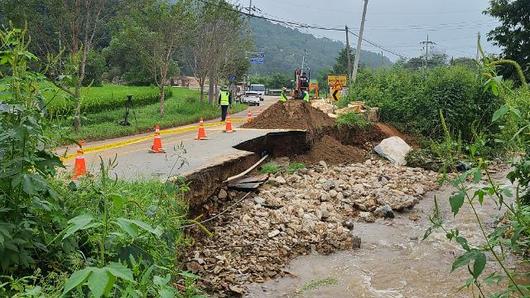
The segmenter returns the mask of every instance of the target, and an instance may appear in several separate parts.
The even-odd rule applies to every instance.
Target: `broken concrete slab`
[[[391,162],[398,165],[406,165],[406,156],[412,149],[404,140],[397,136],[395,136],[383,140],[381,143],[374,148],[374,151]]]

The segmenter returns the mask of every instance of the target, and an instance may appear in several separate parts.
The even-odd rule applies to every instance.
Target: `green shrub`
[[[362,72],[357,81],[350,89],[349,96],[341,101],[341,105],[347,105],[348,101],[361,100],[372,106],[380,107],[382,121],[389,122],[408,132],[420,134],[427,137],[440,138],[444,135],[439,119],[439,110],[445,116],[448,126],[452,131],[460,133],[463,140],[468,141],[472,140],[474,130],[478,129],[491,130],[490,120],[495,110],[499,108],[502,103],[501,99],[483,88],[484,82],[479,73],[468,68],[457,66],[452,67],[443,67],[418,71],[396,68]]]
[[[342,115],[337,118],[336,122],[338,127],[344,127],[344,126],[352,128],[356,127],[361,128],[366,128],[372,125],[372,123],[367,120],[363,115],[357,113],[351,112],[352,113],[347,113]]]

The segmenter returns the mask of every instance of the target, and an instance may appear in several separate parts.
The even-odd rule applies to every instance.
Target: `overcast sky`
[[[488,0],[370,0],[368,5],[365,38],[381,45],[407,57],[416,57],[422,53],[421,41],[426,39],[428,33],[430,40],[437,43],[435,50],[444,52],[450,56],[459,57],[463,56],[475,57],[476,51],[476,36],[479,31],[483,37],[483,46],[487,52],[498,53],[500,50],[488,42],[484,36],[496,26],[496,20],[481,12],[488,7]],[[358,31],[362,12],[363,0],[252,0],[255,7],[262,10],[261,15],[287,20],[330,27],[343,27],[347,24],[353,30]],[[343,41],[345,37],[343,33],[317,30],[300,30],[319,36]],[[248,6],[250,0],[231,0],[232,3]],[[372,46],[363,44],[363,49],[380,52]],[[396,56],[386,53],[384,54],[393,60],[397,60]],[[356,38],[350,36],[351,43],[356,44]]]

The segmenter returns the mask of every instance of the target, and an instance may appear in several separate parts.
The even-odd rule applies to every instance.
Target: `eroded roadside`
[[[396,166],[379,159],[372,159],[365,162],[336,166],[329,166],[323,162],[296,173],[273,176],[266,185],[262,186],[258,194],[244,201],[236,208],[220,216],[208,229],[213,233],[213,237],[201,237],[186,258],[187,269],[202,277],[204,287],[222,295],[244,294],[247,284],[255,282],[261,283],[273,278],[282,277],[291,274],[284,269],[288,263],[297,256],[315,253],[326,254],[358,248],[364,240],[357,226],[359,221],[375,221],[377,217],[392,217],[398,211],[403,211],[413,208],[427,191],[437,188],[437,174],[421,169]],[[212,201],[226,200],[230,197],[237,198],[238,194],[222,190]]]
[[[262,284],[254,283],[248,287],[247,297],[475,297],[479,294],[471,289],[460,289],[469,277],[468,273],[464,270],[451,273],[451,265],[457,255],[461,255],[461,249],[458,244],[448,241],[442,231],[435,232],[426,240],[422,241],[422,237],[429,226],[428,218],[434,206],[434,197],[438,197],[441,214],[448,225],[458,227],[464,236],[473,244],[481,243],[481,236],[470,207],[466,204],[459,215],[454,219],[447,199],[453,191],[451,187],[445,186],[440,189],[426,194],[423,199],[412,209],[395,213],[395,219],[377,219],[375,223],[356,222],[354,232],[362,238],[362,249],[343,251],[327,256],[315,254],[295,259],[285,270],[290,273],[287,277],[275,279]],[[498,210],[492,200],[485,200],[485,204],[477,209],[488,230],[495,226],[504,212]],[[496,287],[500,290],[502,286],[486,285],[493,293]],[[519,266],[513,258],[506,262],[512,266]],[[494,264],[493,259],[488,255],[490,265]],[[498,177],[505,177],[502,172]],[[490,268],[486,275],[492,272]]]

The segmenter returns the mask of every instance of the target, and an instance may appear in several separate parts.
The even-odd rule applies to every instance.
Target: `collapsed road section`
[[[209,231],[207,236],[202,229],[193,228],[188,231],[197,241],[184,257],[187,270],[199,274],[205,288],[222,295],[240,295],[244,293],[246,284],[263,281],[288,274],[284,269],[290,260],[298,256],[316,252],[324,254],[360,247],[361,239],[355,234],[355,221],[373,222],[378,218],[392,218],[395,212],[413,208],[419,201],[424,193],[437,187],[437,174],[426,170],[394,165],[372,154],[374,145],[398,132],[393,127],[378,123],[365,128],[337,128],[334,120],[321,111],[301,101],[293,101],[285,104],[277,103],[244,127],[260,129],[288,128],[293,131],[271,133],[240,144],[234,147],[245,152],[244,157],[234,159],[189,176],[192,188],[191,200],[192,214],[211,219],[204,226]],[[265,155],[270,156],[282,169],[287,169],[292,162],[305,163],[305,168],[294,171],[281,171],[270,174],[267,182],[250,194],[229,188],[223,181],[249,167]]]

